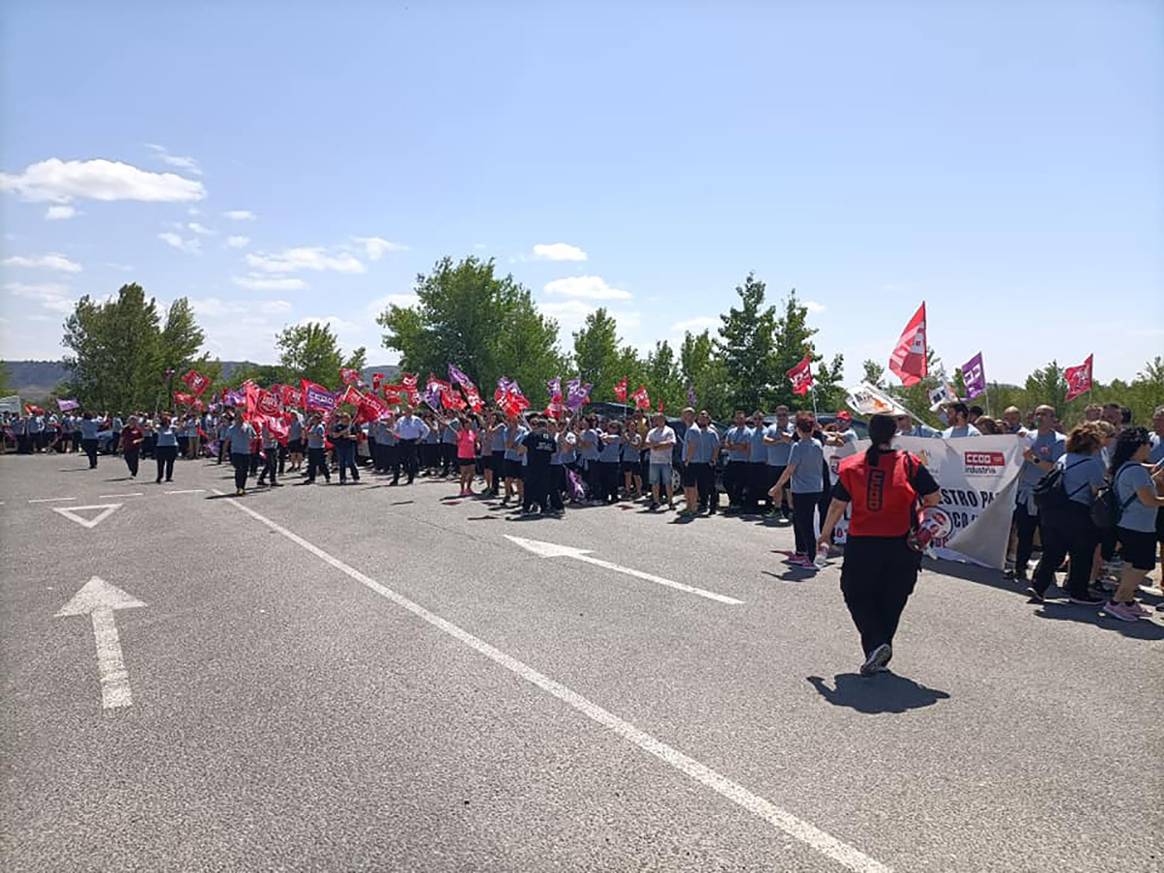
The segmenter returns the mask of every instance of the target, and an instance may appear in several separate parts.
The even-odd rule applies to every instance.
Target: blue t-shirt
[[[709,424],[706,428],[696,425],[692,425],[685,434],[685,444],[694,446],[691,450],[691,454],[687,459],[689,463],[713,463],[721,444],[720,436],[714,426]]]
[[[288,430],[288,440],[295,441],[302,439],[303,422],[298,414],[294,414],[290,420]]]
[[[598,456],[598,460],[602,462],[615,463],[620,461],[622,447],[624,440],[621,434],[606,433],[602,435],[604,445]]]
[[[803,493],[819,493],[824,490],[823,473],[823,450],[821,444],[814,439],[802,436],[800,440],[792,445],[789,458],[789,466],[796,465],[790,481],[790,489],[794,494]]]
[[[763,425],[750,428],[751,435],[749,440],[750,450],[748,461],[751,463],[758,463],[762,464],[766,462],[767,454],[767,447],[763,441],[766,429]]]
[[[783,442],[775,444],[767,444],[765,447],[767,451],[767,466],[782,467],[787,466],[792,444],[791,442]],[[783,432],[775,422],[766,429],[765,435],[771,439],[778,439],[783,435],[791,435],[792,431],[791,426],[785,426]]]
[[[746,426],[734,426],[726,432],[724,440],[725,445],[731,444],[728,450],[729,462],[746,462],[750,459],[747,447],[751,445],[752,429]]]
[[[1158,434],[1152,433],[1150,437],[1151,448],[1149,458],[1150,462],[1154,464],[1158,463],[1164,459],[1164,439]]]
[[[525,436],[529,434],[530,430],[522,424],[518,424],[511,434],[508,425],[506,429],[507,438],[512,435],[512,439],[514,447],[505,449],[505,459],[513,461],[522,461],[522,454],[517,450]]]
[[[93,440],[97,439],[98,430],[99,430],[97,421],[93,419],[82,419],[80,427],[82,439],[89,440]]]
[[[506,447],[507,430],[507,426],[503,424],[493,431],[491,446],[491,452],[504,452]]]
[[[1114,488],[1119,507],[1123,507],[1118,522],[1118,527],[1133,531],[1148,533],[1155,533],[1158,508],[1144,505],[1135,492],[1146,486],[1155,494],[1156,490],[1148,470],[1144,466],[1136,462],[1128,462],[1116,472],[1114,479]]]
[[[227,438],[230,443],[229,450],[232,455],[251,455],[251,442],[255,435],[254,429],[249,422],[241,421],[236,423],[227,431]]]
[[[981,436],[980,431],[973,425],[968,424],[960,426],[952,427],[945,429],[942,433],[942,437],[947,439],[956,437]]]
[[[1034,436],[1030,443],[1030,447],[1039,461],[1055,463],[1064,453],[1066,441],[1066,437],[1062,434],[1052,431],[1048,434]],[[1034,487],[1044,475],[1044,471],[1031,462],[1024,460],[1018,484],[1018,499],[1023,500],[1029,495]]]
[[[579,452],[580,456],[583,460],[594,461],[598,459],[599,453],[598,445],[600,436],[598,429],[591,428],[581,432],[579,444]]]
[[[1100,455],[1085,455],[1074,453],[1067,453],[1061,457],[1057,463],[1064,471],[1063,481],[1064,489],[1070,500],[1089,507],[1094,501],[1093,488],[1097,489],[1105,482],[1105,467]]]
[[[175,447],[178,445],[177,436],[177,429],[172,422],[170,425],[163,425],[159,424],[157,430],[157,440],[156,445],[159,447]]]
[[[307,429],[307,442],[308,448],[322,449],[325,445],[325,428],[321,421]]]

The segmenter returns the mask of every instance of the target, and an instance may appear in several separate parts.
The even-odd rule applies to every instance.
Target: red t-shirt
[[[833,492],[834,498],[851,501],[851,516],[848,536],[865,537],[899,537],[907,534],[911,526],[917,498],[938,491],[938,486],[930,473],[915,456],[894,450],[880,453],[876,467],[870,466],[864,452],[841,460],[838,480]],[[912,461],[912,473],[907,458]]]

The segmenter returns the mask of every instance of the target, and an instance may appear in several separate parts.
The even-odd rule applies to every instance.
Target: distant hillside
[[[4,361],[4,365],[7,370],[9,387],[11,391],[30,401],[47,398],[69,374],[61,361]],[[397,365],[366,366],[362,371],[364,380],[370,383],[373,373],[381,373],[390,381],[394,381],[400,371]],[[237,369],[255,367],[252,362],[242,361],[222,361],[223,376],[228,382]]]

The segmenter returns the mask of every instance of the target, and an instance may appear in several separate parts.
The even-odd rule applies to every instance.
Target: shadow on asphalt
[[[909,710],[923,708],[950,697],[949,693],[921,685],[915,681],[890,672],[885,672],[866,677],[854,673],[838,674],[834,676],[834,687],[830,688],[820,676],[805,677],[825,701],[833,705],[849,708],[865,714],[904,713]]]
[[[1062,621],[1090,624],[1104,630],[1117,632],[1131,638],[1156,641],[1164,640],[1164,625],[1148,619],[1141,619],[1134,622],[1127,622],[1109,617],[1095,608],[1072,604],[1050,602],[1043,604],[1042,609],[1034,613],[1041,618]]]

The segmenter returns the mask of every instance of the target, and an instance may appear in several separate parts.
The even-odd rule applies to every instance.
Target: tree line
[[[778,404],[810,409],[815,398],[794,396],[786,373],[807,355],[812,359],[816,404],[822,412],[844,408],[843,354],[826,361],[816,348],[808,310],[793,288],[778,303],[769,302],[765,283],[750,272],[735,289],[735,298],[714,331],[687,332],[677,348],[664,339],[644,354],[620,337],[615,318],[604,308],[596,309],[564,343],[557,322],[539,312],[531,292],[510,274],[498,275],[494,261],[470,256],[458,261],[446,256],[415,280],[415,306],[390,305],[378,318],[384,348],[400,353],[400,368],[425,378],[430,371],[444,379],[448,363],[455,363],[475,380],[487,398],[501,375],[516,379],[536,409],[549,402],[546,379],[576,376],[593,385],[592,400],[614,400],[614,385],[625,378],[631,391],[644,384],[653,402],[674,413],[695,399],[697,406],[724,420],[736,409],[769,411]],[[176,379],[192,367],[212,380],[212,392],[227,386],[220,363],[201,350],[205,337],[186,298],[179,298],[164,313],[139,285],[130,284],[104,304],[84,296],[65,322],[66,365],[71,377],[57,392],[100,410],[158,409],[172,403],[172,391],[184,388]],[[1010,404],[1026,411],[1043,402],[1054,404],[1065,420],[1080,416],[1087,402],[1117,401],[1132,408],[1138,421],[1145,421],[1164,399],[1164,359],[1156,358],[1130,384],[1117,380],[1067,404],[1063,369],[1054,361],[1030,374],[1023,387],[991,383],[986,399],[996,416]],[[336,390],[341,367],[364,368],[366,349],[344,352],[329,324],[290,325],[274,337],[278,363],[237,369],[230,375],[230,388],[249,378],[263,385],[310,380]],[[930,348],[931,375],[911,388],[886,386],[884,365],[865,360],[863,379],[895,395],[922,420],[939,424],[929,409],[929,391],[936,386],[937,354]],[[960,388],[961,373],[955,368],[953,379]]]

